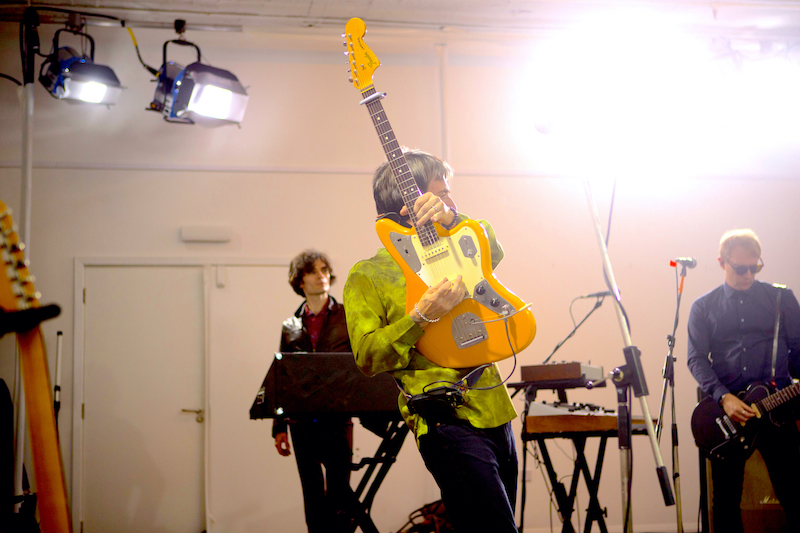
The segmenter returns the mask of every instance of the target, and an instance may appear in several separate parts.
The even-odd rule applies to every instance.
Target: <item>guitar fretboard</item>
[[[388,161],[400,193],[421,243],[425,246],[433,245],[440,239],[432,222],[428,222],[420,226],[417,222],[417,218],[414,212],[414,203],[422,194],[414,179],[401,148],[397,141],[379,98],[376,98],[366,103],[371,118]],[[371,86],[361,93],[365,99],[376,94],[375,88]]]
[[[800,383],[796,383],[779,391],[765,398],[757,403],[760,410],[764,412],[768,412],[797,397],[800,393]]]

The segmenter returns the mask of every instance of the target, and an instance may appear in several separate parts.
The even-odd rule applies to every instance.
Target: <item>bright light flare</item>
[[[233,93],[229,90],[213,86],[205,86],[197,84],[195,87],[190,101],[187,107],[187,111],[193,111],[197,114],[213,118],[223,119],[228,117],[233,99]]]
[[[102,102],[106,94],[108,87],[104,84],[94,81],[84,82],[66,79],[65,86],[64,98],[68,98],[75,99],[90,103],[98,103]]]
[[[520,80],[522,101],[515,103],[510,119],[522,152],[530,155],[531,164],[545,172],[575,175],[644,176],[696,173],[717,173],[726,165],[733,166],[755,156],[754,152],[783,143],[800,141],[798,94],[800,90],[800,67],[779,57],[734,63],[730,58],[714,57],[709,43],[654,21],[626,19],[616,14],[613,21],[593,22],[590,27],[578,28],[537,48]],[[531,144],[541,149],[530,150]]]

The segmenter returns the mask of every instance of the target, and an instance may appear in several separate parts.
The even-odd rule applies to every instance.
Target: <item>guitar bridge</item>
[[[485,326],[478,315],[467,312],[457,316],[453,320],[451,328],[454,341],[459,349],[464,349],[484,341],[489,337]]]

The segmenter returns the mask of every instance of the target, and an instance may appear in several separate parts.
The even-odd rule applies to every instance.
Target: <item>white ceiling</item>
[[[419,28],[437,30],[457,29],[506,33],[532,33],[559,29],[573,24],[590,22],[599,15],[612,11],[623,14],[645,11],[698,32],[735,34],[756,37],[763,35],[800,38],[800,0],[742,0],[722,1],[676,0],[138,0],[58,0],[44,2],[17,0],[0,3],[0,20],[17,21],[27,5],[39,7],[50,6],[73,10],[111,15],[125,20],[130,26],[171,27],[175,19],[185,19],[190,30],[212,29],[237,31],[245,27],[256,27],[293,30],[306,27],[327,26],[342,27],[352,17],[361,17],[372,27]],[[64,15],[54,12],[40,11],[42,22],[63,20]]]

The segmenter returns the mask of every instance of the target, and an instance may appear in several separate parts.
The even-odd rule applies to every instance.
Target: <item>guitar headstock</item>
[[[341,36],[345,38],[344,44],[348,50],[344,54],[348,57],[349,71],[351,75],[350,80],[357,89],[362,92],[372,85],[372,78],[376,69],[380,66],[380,62],[374,54],[364,42],[363,38],[366,34],[366,25],[363,20],[356,18],[351,18],[346,25],[346,32]]]
[[[40,296],[33,285],[34,279],[28,269],[28,262],[24,255],[24,245],[20,240],[11,217],[11,210],[0,200],[0,252],[5,269],[5,276],[0,276],[0,307],[8,311],[21,310],[40,306],[38,300]]]

